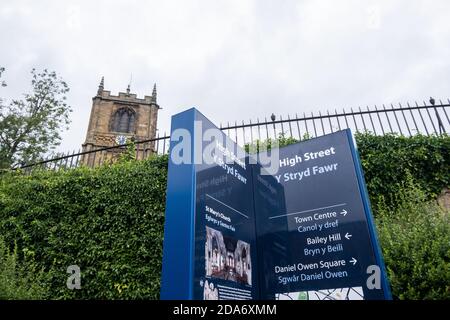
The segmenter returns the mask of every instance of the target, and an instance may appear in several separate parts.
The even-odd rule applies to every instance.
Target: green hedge
[[[21,300],[42,299],[48,296],[49,291],[47,282],[49,274],[44,271],[42,267],[40,267],[35,263],[33,253],[25,251],[25,255],[20,260],[16,244],[12,250],[7,246],[5,244],[3,237],[0,236],[0,300]]]
[[[406,181],[408,174],[411,174],[415,181],[428,199],[436,198],[442,189],[450,185],[450,137],[446,135],[442,136],[432,136],[416,135],[412,137],[406,137],[390,134],[383,136],[376,136],[369,134],[357,134],[356,139],[367,186],[372,202],[376,203],[377,197],[383,196],[388,204],[394,204],[399,182]]]
[[[159,292],[167,168],[167,155],[143,161],[128,161],[93,169],[84,168],[57,172],[37,172],[27,176],[19,173],[3,174],[0,178],[0,232],[11,249],[16,241],[20,253],[32,254],[41,267],[49,274],[48,298],[59,299],[136,299],[155,299],[159,297]],[[409,171],[413,175],[420,187],[425,189],[428,199],[449,184],[449,137],[418,137],[408,138],[392,136],[376,137],[369,135],[357,135],[357,142],[370,194],[375,208],[381,195],[386,199],[393,199],[398,190],[398,182],[406,180]],[[69,274],[65,271],[69,265],[77,265],[82,269],[82,290],[68,290],[65,285]],[[393,258],[388,264],[401,263]],[[391,207],[396,201],[386,200]]]
[[[396,205],[394,209],[380,199],[376,221],[380,241],[393,294],[397,299],[450,299],[450,215],[439,206],[436,201],[426,199],[426,194],[409,178],[398,190],[395,199]]]
[[[9,175],[2,178],[0,188],[0,232],[9,242],[11,247],[15,239],[19,247],[33,253],[36,260],[42,264],[51,275],[50,298],[63,299],[85,299],[89,298],[112,299],[158,298],[162,251],[162,245],[166,179],[167,173],[167,157],[159,157],[144,161],[136,161],[106,166],[93,170],[85,168],[58,172],[41,172],[29,176]],[[66,271],[69,265],[79,265],[82,273],[82,290],[68,290],[65,285],[69,275]]]

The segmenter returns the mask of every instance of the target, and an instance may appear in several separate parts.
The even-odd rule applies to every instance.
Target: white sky
[[[157,83],[160,109],[158,126],[162,135],[170,126],[170,116],[194,105],[216,124],[268,117],[273,111],[277,116],[328,109],[428,100],[429,96],[445,99],[450,98],[450,0],[419,0],[309,0],[303,1],[275,0],[136,1],[1,1],[0,5],[0,65],[7,69],[3,77],[9,87],[0,88],[0,96],[7,98],[16,97],[29,90],[31,68],[55,70],[70,85],[69,102],[73,107],[71,129],[64,133],[60,151],[78,149],[84,140],[91,107],[91,98],[95,95],[101,76],[105,76],[105,88],[114,94],[125,90],[132,74],[132,91],[140,97],[151,94],[153,83]]]

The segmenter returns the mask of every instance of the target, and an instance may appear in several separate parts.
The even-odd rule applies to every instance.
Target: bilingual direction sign
[[[354,147],[351,133],[349,129],[281,148],[279,149],[279,169],[276,175],[268,176],[260,175],[255,181],[255,209],[257,213],[257,239],[258,237],[261,295],[262,299],[302,300],[365,299],[390,299],[390,293],[371,215],[369,201],[357,153]],[[267,189],[266,193],[256,192]]]
[[[278,158],[270,157],[279,167],[278,172],[269,174],[256,160],[260,157],[250,157],[197,110],[193,108],[172,117],[161,286],[161,299],[229,300],[238,299],[390,299],[390,293],[371,215],[369,202],[357,153],[354,147],[350,129],[280,148]],[[209,162],[202,159],[203,150],[214,155]],[[215,130],[216,136],[212,139],[211,130]]]
[[[161,299],[191,299],[200,300],[257,299],[259,295],[257,266],[255,221],[253,195],[252,171],[248,157],[242,149],[233,142],[198,111],[194,108],[173,116],[172,121],[166,208],[161,289]],[[211,143],[210,131],[219,135],[214,144],[214,156],[209,164],[202,159],[202,150],[206,150]],[[182,150],[180,146],[190,146]]]

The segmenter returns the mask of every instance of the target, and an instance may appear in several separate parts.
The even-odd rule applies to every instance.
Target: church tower
[[[94,95],[86,139],[82,147],[83,152],[108,147],[113,148],[99,152],[84,155],[82,159],[82,163],[92,167],[97,165],[106,161],[112,161],[127,148],[121,147],[114,148],[114,147],[132,141],[139,141],[152,139],[156,137],[157,117],[158,111],[160,108],[157,102],[156,84],[154,85],[152,95],[146,96],[142,99],[138,98],[136,94],[130,93],[130,86],[129,84],[126,93],[120,92],[117,96],[111,95],[110,91],[104,90],[104,78],[102,77],[96,96]],[[154,152],[154,142],[147,142],[149,143],[136,144],[136,157],[141,160]]]

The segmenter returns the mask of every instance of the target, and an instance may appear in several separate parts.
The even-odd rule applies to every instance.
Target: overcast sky
[[[115,94],[125,90],[132,74],[131,91],[142,97],[151,94],[153,83],[157,82],[160,109],[158,126],[161,134],[170,129],[170,116],[194,105],[215,123],[269,117],[273,111],[277,116],[320,110],[381,104],[450,97],[450,0],[417,1],[411,0],[352,0],[306,1],[270,0],[140,1],[8,1],[2,0],[0,6],[0,65],[7,69],[4,77],[9,86],[0,90],[0,96],[11,98],[29,90],[31,68],[55,70],[70,85],[69,102],[73,107],[71,129],[64,133],[60,151],[78,149],[84,140],[93,96],[96,92],[101,76],[105,76],[105,89]]]

